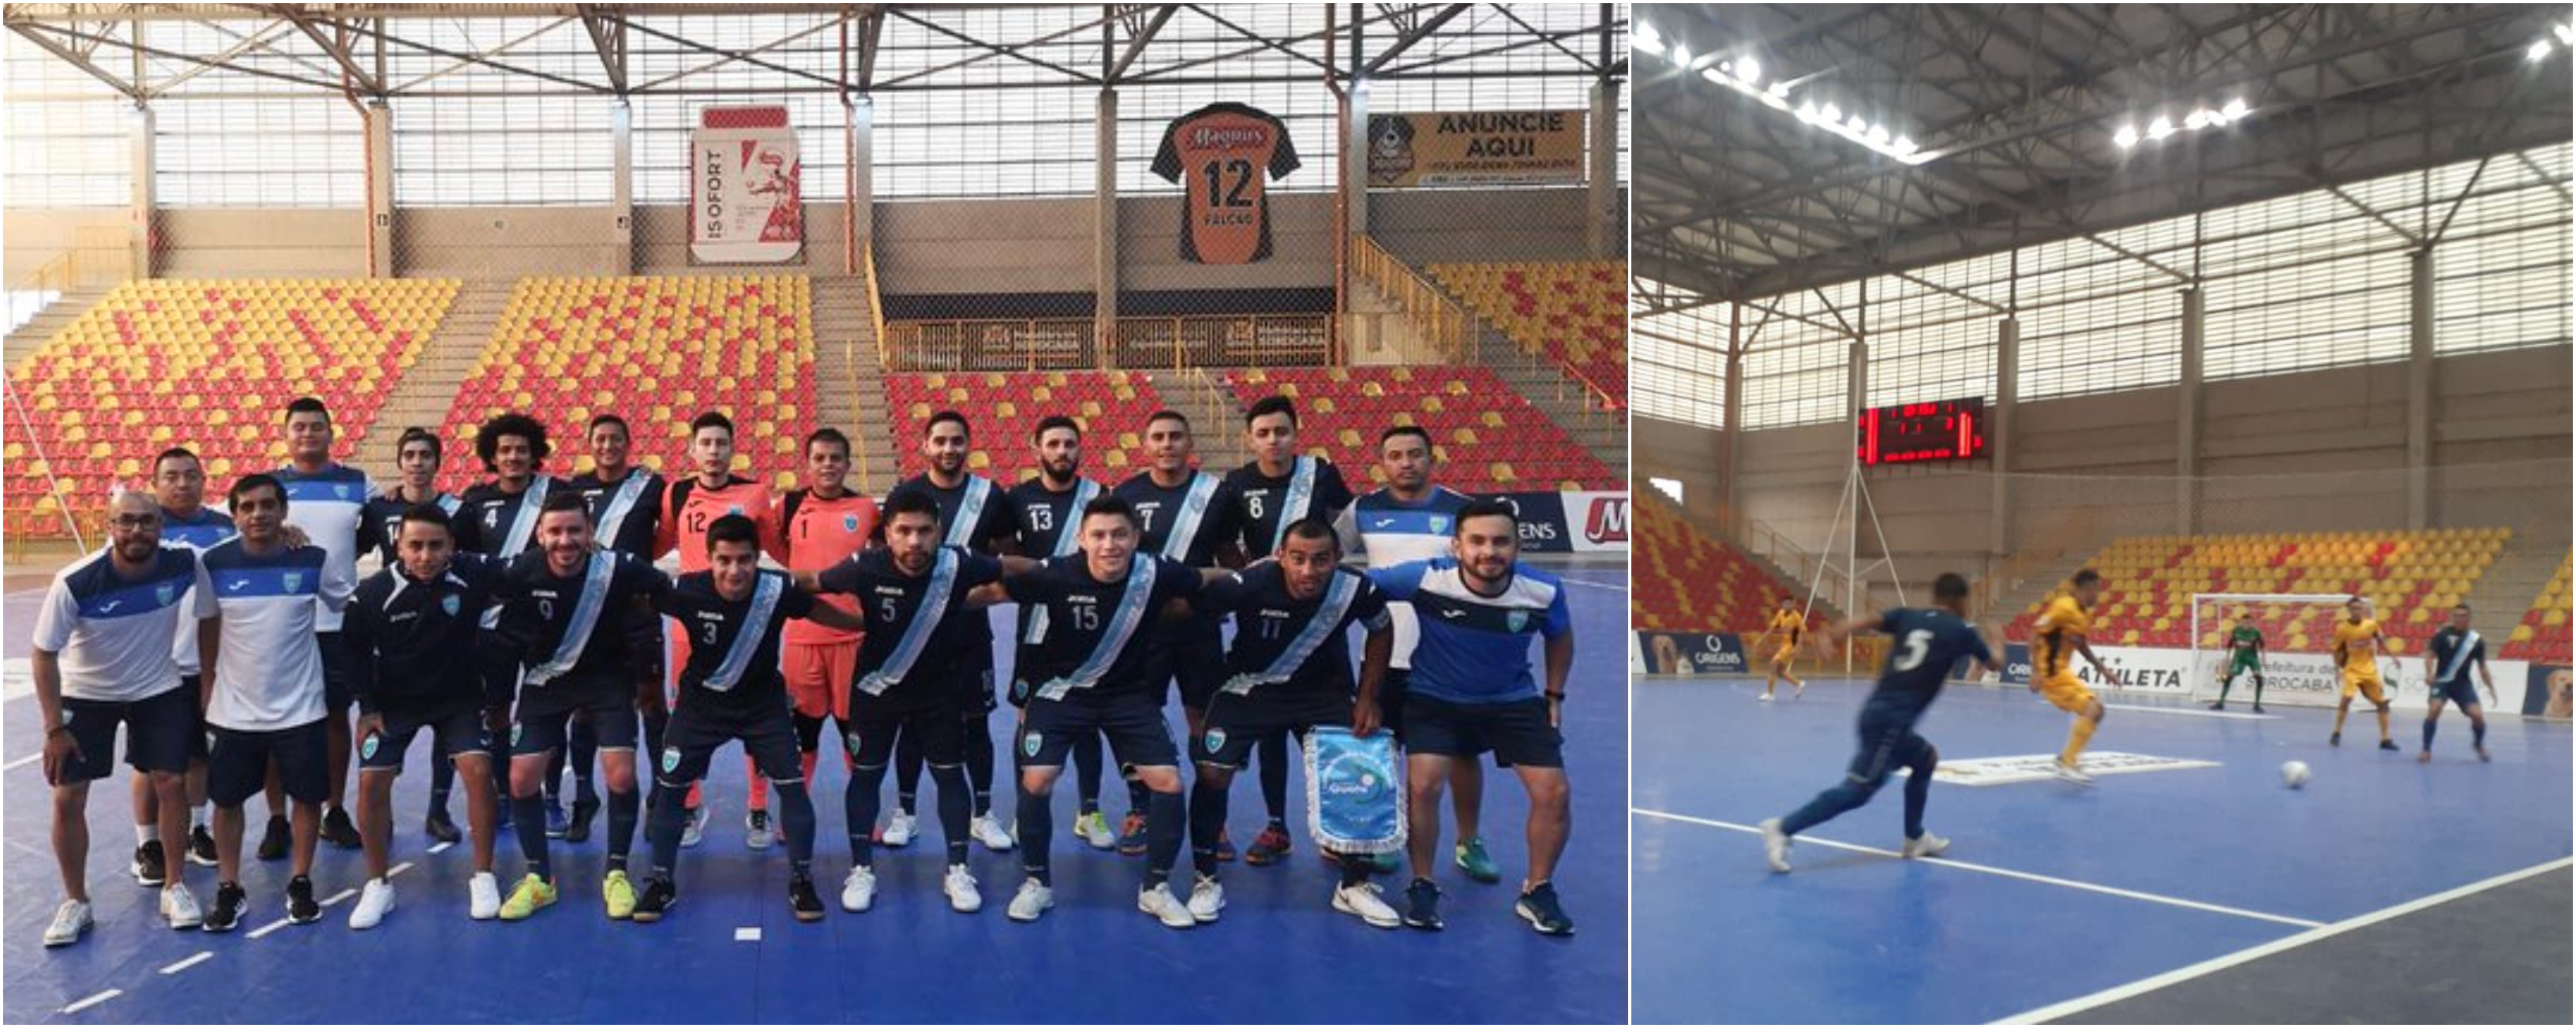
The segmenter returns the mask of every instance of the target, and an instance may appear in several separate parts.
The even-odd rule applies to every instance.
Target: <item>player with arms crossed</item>
[[[1803,694],[1804,682],[1792,674],[1792,665],[1806,631],[1806,618],[1796,608],[1796,600],[1784,595],[1765,630],[1751,648],[1758,651],[1763,641],[1776,634],[1780,637],[1780,644],[1770,659],[1765,689],[1760,698],[1763,703],[1772,701],[1777,682],[1785,677],[1793,686],[1793,698]]]
[[[1827,630],[1828,639],[1866,631],[1881,631],[1895,640],[1872,694],[1867,698],[1858,721],[1859,748],[1842,783],[1823,792],[1786,817],[1768,819],[1758,825],[1771,871],[1788,873],[1791,839],[1797,834],[1866,804],[1898,767],[1910,770],[1904,790],[1903,858],[1938,856],[1950,842],[1924,830],[1923,816],[1939,752],[1914,730],[1961,658],[1974,659],[1976,676],[1997,666],[1991,648],[1979,632],[1964,620],[1969,588],[1963,576],[1947,572],[1935,580],[1931,608],[1896,608]]]
[[[2491,700],[2495,694],[2492,675],[2487,664],[2483,638],[2470,628],[2471,610],[2465,602],[2453,607],[2447,625],[2433,636],[2425,653],[2425,674],[2430,693],[2423,729],[2423,747],[2418,763],[2431,761],[2431,748],[2438,720],[2446,702],[2457,704],[2472,725],[2474,749],[2481,763],[2492,761],[2483,743],[2487,727],[2478,697],[2466,671],[2474,664]]]
[[[2254,683],[2254,697],[2251,710],[2258,715],[2264,712],[2261,702],[2264,679],[2261,661],[2265,641],[2250,609],[2238,611],[2236,626],[2231,629],[2228,639],[2229,662],[2219,674],[2220,696],[2207,707],[2213,711],[2224,710],[2227,693],[2238,676],[2251,672]]]
[[[2346,602],[2348,620],[2336,623],[2334,651],[2336,665],[2341,669],[2342,689],[2330,745],[2337,746],[2355,693],[2366,696],[2375,707],[2380,731],[2380,750],[2399,751],[2390,734],[2390,705],[2377,663],[2385,638],[2377,621],[2368,616],[2369,602],[2356,594]]]
[[[2105,714],[2103,705],[2073,672],[2072,656],[2080,654],[2106,682],[2117,681],[2089,647],[2089,615],[2101,593],[2101,575],[2089,567],[2074,574],[2069,592],[2052,598],[2035,624],[2032,643],[2033,666],[2029,688],[2074,717],[2068,741],[2054,765],[2055,776],[2070,783],[2090,786],[2094,779],[2080,769],[2081,756]]]

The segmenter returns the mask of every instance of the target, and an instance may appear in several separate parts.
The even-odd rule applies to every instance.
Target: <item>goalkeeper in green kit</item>
[[[2251,671],[2254,682],[2254,697],[2251,709],[2253,713],[2262,714],[2261,695],[2264,685],[2261,657],[2264,646],[2264,634],[2254,623],[2251,610],[2241,610],[2227,640],[2228,662],[2219,674],[2220,697],[2207,706],[2212,711],[2224,709],[2227,693],[2238,676]]]

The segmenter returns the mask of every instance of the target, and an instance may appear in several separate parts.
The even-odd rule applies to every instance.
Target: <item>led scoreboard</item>
[[[1938,460],[1963,460],[1980,456],[1986,451],[1986,415],[1982,397],[1885,406],[1861,411],[1857,444],[1858,459],[1863,466]]]

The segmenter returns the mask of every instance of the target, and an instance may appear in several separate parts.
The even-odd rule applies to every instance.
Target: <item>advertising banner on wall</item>
[[[712,264],[781,263],[797,259],[802,247],[801,166],[797,139],[784,106],[710,107],[700,111],[700,126],[691,135],[691,254],[696,261]]]
[[[1368,174],[1371,188],[1570,185],[1583,183],[1586,113],[1580,110],[1504,111],[1372,114],[1368,126]]]
[[[1629,549],[1630,500],[1626,491],[1614,492],[1572,492],[1563,494],[1562,504],[1568,523],[1569,541],[1576,552],[1625,551]]]
[[[1668,675],[1742,674],[1749,668],[1740,636],[1729,633],[1698,633],[1645,630],[1632,633],[1642,654],[1643,671],[1648,674]]]
[[[2114,676],[2107,681],[2079,656],[2073,661],[2077,678],[2107,698],[2126,696],[2188,697],[2197,692],[2214,694],[2216,667],[2205,652],[2196,671],[2191,650],[2095,645],[2093,649]],[[2330,708],[2340,703],[2342,679],[2329,654],[2272,652],[2264,654],[2264,703]],[[2425,710],[2429,695],[2420,654],[2403,658],[2385,657],[2379,663],[2389,701],[2394,709]],[[2487,703],[2499,711],[2522,711],[2527,707],[2526,684],[2532,691],[2549,688],[2545,678],[2518,661],[2491,661],[2497,695]],[[2030,654],[2026,644],[2007,644],[2005,683],[2027,685],[2030,673]],[[2252,698],[2251,676],[2240,678],[2231,695]],[[2356,699],[2356,708],[2367,709],[2367,702]],[[2559,688],[2565,689],[2563,667]]]
[[[2524,715],[2562,720],[2568,720],[2576,711],[2571,708],[2571,669],[2565,665],[2530,664],[2524,674],[2526,686],[2524,696],[2517,706],[2503,709],[2519,709]],[[2496,672],[2499,682],[2503,682],[2505,672],[2499,667]]]

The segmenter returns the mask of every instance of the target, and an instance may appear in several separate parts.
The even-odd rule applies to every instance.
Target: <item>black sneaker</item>
[[[264,861],[282,860],[289,855],[292,829],[287,819],[282,816],[272,815],[267,821],[256,851],[257,859]]]
[[[359,848],[362,840],[346,810],[340,807],[329,807],[321,819],[319,838],[323,841],[344,849]]]
[[[2223,711],[2225,707],[2224,701],[2219,701],[2208,704],[2206,709],[2213,711]]]
[[[2339,747],[2340,741],[2340,732],[2336,731],[2330,734],[2329,745]]]
[[[791,878],[788,888],[788,893],[792,910],[796,919],[801,922],[812,922],[821,920],[824,916],[824,908],[810,875],[798,875]]]
[[[1444,926],[1437,909],[1441,892],[1430,879],[1415,878],[1405,891],[1406,908],[1403,914],[1404,923],[1413,928],[1437,931]]]
[[[2400,751],[2400,747],[2390,739],[2383,739],[2379,744],[2378,749],[2388,751]]]
[[[215,843],[207,826],[200,824],[192,827],[189,837],[186,858],[189,863],[209,867],[218,866],[219,862],[217,857]]]
[[[649,883],[633,909],[630,919],[639,923],[652,923],[661,919],[677,902],[676,888],[669,880],[656,878]]]
[[[286,913],[289,921],[296,924],[308,924],[319,920],[321,916],[321,907],[314,897],[313,883],[308,876],[296,876],[288,882]]]
[[[241,912],[246,903],[246,893],[238,884],[227,882],[219,886],[213,905],[202,914],[200,929],[211,933],[226,933],[234,930],[238,924]]]
[[[432,809],[424,820],[424,833],[435,843],[456,843],[462,840],[462,834],[445,809]]]
[[[1571,935],[1575,929],[1573,923],[1562,910],[1552,883],[1543,882],[1520,896],[1515,908],[1516,912],[1538,932],[1545,935]]]
[[[2259,702],[2252,705],[2250,709],[2252,713],[2260,715],[2266,712]]]
[[[133,856],[130,871],[140,886],[158,888],[166,882],[166,864],[162,844],[157,838],[138,845]]]
[[[597,799],[576,798],[562,837],[567,843],[583,843],[590,837],[592,821],[603,804]]]

